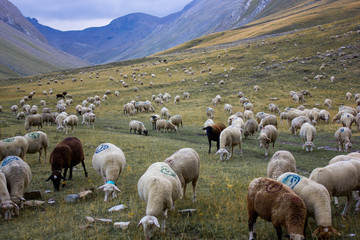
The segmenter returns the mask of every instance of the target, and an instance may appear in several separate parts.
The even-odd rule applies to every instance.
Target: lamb
[[[225,112],[231,115],[232,113],[233,115],[233,106],[230,104],[225,104],[224,107]]]
[[[165,234],[165,223],[168,210],[174,208],[174,203],[181,195],[181,183],[177,175],[169,166],[169,165],[163,162],[156,162],[150,166],[147,170],[141,177],[138,182],[138,193],[140,198],[146,202],[146,215],[139,222],[138,226],[143,225],[145,238],[150,239],[157,227],[160,228],[158,218],[163,218],[160,231]]]
[[[282,226],[286,227],[290,236],[290,239],[294,239],[301,240],[305,239],[303,233],[305,225],[306,215],[306,209],[304,201],[289,188],[285,185],[269,178],[256,178],[250,182],[247,195],[248,224],[249,228],[249,240],[255,240],[255,223],[258,215],[265,220],[271,222],[276,230],[277,234],[278,240],[282,240]]]
[[[355,122],[355,118],[352,114],[348,113],[343,113],[340,119],[340,123],[344,126],[342,127],[346,127],[350,129],[351,129],[352,124]]]
[[[282,174],[286,172],[296,172],[296,161],[293,155],[288,151],[276,151],[270,160],[267,166],[267,177],[275,180]]]
[[[41,161],[42,150],[44,149],[45,156],[44,157],[44,162],[46,162],[47,150],[48,145],[49,147],[49,141],[47,136],[48,135],[41,131],[36,131],[38,132],[33,132],[29,133],[24,136],[25,137],[27,141],[29,146],[27,150],[27,153],[32,154],[39,152],[39,157],[38,159],[40,163]]]
[[[17,136],[15,137],[8,138],[1,141],[0,142],[0,160],[4,159],[6,157],[11,155],[15,156],[19,156],[20,158],[24,159],[26,153],[29,146],[29,145],[25,137],[21,136]]]
[[[169,130],[171,131],[175,131],[175,132],[177,131],[177,127],[168,120],[162,119],[158,119],[156,123],[156,128],[158,132],[160,129],[164,129],[164,131],[168,132]]]
[[[69,180],[72,180],[72,175],[73,167],[77,165],[77,164],[81,162],[86,178],[88,174],[85,167],[84,157],[84,153],[81,141],[73,136],[66,138],[55,146],[50,155],[50,159],[51,169],[52,172],[50,176],[46,181],[52,180],[54,187],[58,192],[60,185],[61,178],[63,181],[63,186],[65,188],[67,171],[70,167]],[[61,171],[64,167],[64,172],[62,176]]]
[[[266,126],[262,128],[260,132],[260,136],[256,139],[260,141],[260,148],[265,148],[265,156],[268,156],[268,148],[270,143],[272,143],[274,149],[274,145],[277,139],[278,133],[278,131],[275,126],[271,125],[266,125]]]
[[[330,118],[330,114],[327,110],[321,109],[323,110],[320,110],[319,114],[319,118],[320,120],[324,120],[325,123],[329,123],[328,122]]]
[[[193,202],[196,202],[196,184],[199,176],[200,164],[200,158],[198,154],[194,149],[190,148],[182,148],[166,159],[164,162],[168,164],[175,173],[176,173],[180,180],[183,191],[183,196],[185,199],[186,191],[186,185],[190,182],[192,182],[193,190]]]
[[[174,98],[174,102],[175,104],[180,102],[180,96],[178,95],[177,94]]]
[[[209,106],[206,110],[207,117],[211,119],[214,119],[215,115],[214,117],[214,109],[210,107]]]
[[[170,122],[176,126],[177,126],[178,130],[181,124],[181,128],[183,125],[183,119],[181,115],[176,115],[172,116],[169,120]]]
[[[282,183],[286,185],[292,189],[304,202],[306,207],[307,213],[307,218],[311,217],[316,220],[317,228],[313,234],[318,235],[319,239],[329,239],[333,235],[340,235],[332,226],[332,222],[330,201],[330,197],[329,193],[326,188],[322,185],[310,179],[292,172],[286,172],[277,178],[277,181]]]
[[[292,134],[296,135],[298,129],[300,129],[303,124],[307,122],[309,123],[311,122],[309,118],[304,116],[300,116],[295,118],[291,121],[291,126],[289,130],[293,133]]]
[[[250,119],[249,119],[245,122],[244,127],[244,137],[246,138],[250,135],[252,136],[257,132],[259,127],[258,128],[258,123],[252,118]]]
[[[15,204],[21,208],[23,208],[23,201],[26,199],[22,198],[27,187],[30,183],[32,177],[31,172],[29,165],[18,156],[7,156],[2,162],[0,167],[1,171],[3,171],[5,175],[8,188],[10,196],[10,200],[14,202]],[[15,216],[19,216],[19,209],[15,207]]]
[[[233,155],[233,147],[239,145],[240,153],[241,157],[242,155],[241,142],[242,142],[241,129],[234,125],[231,125],[223,130],[220,135],[220,149],[215,153],[220,155],[220,161],[224,161],[225,160],[224,155],[225,153],[227,155],[226,160],[229,160]],[[229,150],[231,147],[231,152],[229,155],[229,151],[224,147],[229,146]]]
[[[268,115],[270,116],[266,116],[262,117],[262,118],[259,124],[259,129],[261,129],[266,126],[268,125],[272,125],[276,127],[277,129],[277,117],[274,115]]]
[[[350,129],[346,127],[341,127],[335,132],[334,136],[337,141],[338,139],[339,145],[339,151],[348,152],[350,151],[352,146],[351,141],[351,139],[352,133]]]
[[[0,206],[4,213],[5,220],[10,220],[12,215],[14,214],[14,209],[15,207],[17,212],[19,209],[19,207],[10,199],[10,195],[7,188],[7,183],[6,178],[4,172],[3,172],[0,167]]]
[[[330,110],[332,107],[332,100],[328,99],[325,99],[324,102],[324,106],[327,106]]]
[[[352,191],[360,189],[360,160],[349,160],[347,161],[342,161],[333,163],[322,168],[317,168],[313,170],[309,178],[314,181],[325,186],[331,196],[339,197],[342,196],[347,196],[347,200],[343,211],[341,215],[346,216],[349,209],[350,204],[352,200]],[[357,209],[359,209],[360,201],[359,201],[356,206]]]
[[[156,130],[156,125],[157,119],[158,121],[161,117],[159,115],[155,114],[156,115],[152,115],[150,118],[150,122],[152,123],[153,129],[154,130]]]
[[[95,119],[96,121],[96,115],[94,113],[90,112],[91,113],[87,113],[83,114],[83,119],[82,124],[84,124],[84,123],[88,125],[89,125],[90,128],[92,124],[94,130]]]
[[[164,106],[161,110],[161,116],[167,117],[167,119],[170,119],[171,115],[169,112],[170,111],[166,108]]]
[[[313,142],[314,139],[316,134],[316,129],[312,124],[308,123],[304,123],[301,127],[299,136],[300,135],[302,138],[303,144],[302,148],[304,149],[305,148],[307,152],[311,152],[315,146]]]
[[[126,164],[126,159],[124,154],[122,150],[113,144],[109,143],[103,143],[98,146],[92,158],[92,165],[95,170],[103,177],[104,181],[104,185],[101,186],[97,189],[103,189],[105,193],[105,197],[104,201],[106,202],[112,194],[112,198],[116,198],[116,192],[121,190],[115,185],[118,179]]]
[[[42,129],[42,125],[43,121],[42,120],[42,116],[39,114],[33,114],[35,115],[30,115],[26,117],[24,126],[25,130],[30,131],[32,126],[38,126],[38,129]]]
[[[137,120],[132,120],[133,121],[130,121],[129,125],[130,133],[131,133],[132,129],[135,134],[136,132],[136,130],[139,134],[143,133],[146,137],[148,133],[148,131],[142,122],[141,122]]]
[[[71,126],[72,133],[74,133],[74,130],[77,128],[78,124],[78,117],[75,115],[69,115],[68,118],[67,116],[63,122],[64,127],[65,125],[66,130],[66,134],[68,134],[68,127]]]
[[[217,144],[217,150],[219,150],[219,146],[220,142],[219,141],[221,132],[227,127],[223,124],[221,123],[217,123],[211,126],[204,127],[203,129],[204,131],[205,129],[208,140],[209,146],[208,154],[209,153],[210,155],[211,151],[211,141],[215,141]]]

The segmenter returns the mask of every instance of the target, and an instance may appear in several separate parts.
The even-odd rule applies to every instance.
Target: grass
[[[331,117],[335,115],[339,106],[343,104],[355,107],[355,101],[346,102],[344,94],[348,91],[355,93],[360,92],[359,77],[359,58],[354,57],[359,50],[360,34],[356,33],[360,18],[356,17],[323,25],[324,32],[315,27],[276,37],[258,40],[227,48],[209,48],[124,62],[54,73],[29,78],[0,81],[0,104],[4,107],[0,117],[0,139],[25,133],[23,120],[17,120],[9,109],[32,90],[37,91],[29,105],[38,104],[43,98],[54,111],[56,103],[55,94],[66,91],[74,96],[74,104],[68,108],[68,113],[75,114],[75,106],[88,97],[96,95],[102,96],[106,90],[121,91],[118,98],[112,94],[95,112],[97,117],[95,131],[81,124],[72,136],[78,137],[83,143],[86,166],[90,177],[85,178],[80,164],[74,171],[73,179],[66,187],[58,192],[44,193],[44,199],[56,198],[56,204],[39,207],[25,207],[17,218],[0,224],[2,239],[108,239],[112,238],[133,239],[143,239],[143,229],[136,226],[145,213],[145,204],[137,195],[137,181],[151,163],[164,160],[178,149],[188,147],[195,149],[200,155],[201,167],[197,190],[198,201],[194,204],[190,199],[192,186],[188,186],[187,199],[176,201],[176,209],[196,208],[197,212],[191,216],[185,216],[173,211],[169,213],[167,224],[168,230],[166,235],[156,234],[154,239],[248,239],[246,200],[247,184],[256,177],[265,176],[268,161],[255,138],[243,139],[243,157],[236,148],[233,158],[226,162],[219,162],[214,147],[208,155],[208,145],[202,127],[206,119],[205,109],[211,106],[211,99],[220,93],[223,103],[232,103],[235,112],[243,110],[236,95],[240,90],[255,104],[254,112],[265,111],[272,101],[282,109],[300,105],[291,101],[288,94],[290,90],[299,91],[307,88],[312,94],[313,98],[306,98],[306,108],[323,108],[322,104],[325,98],[333,99],[333,109],[330,109]],[[183,115],[184,125],[177,133],[159,133],[151,130],[147,137],[129,133],[128,124],[132,119],[140,120],[150,130],[149,113],[143,113],[130,117],[122,114],[122,105],[132,100],[150,100],[153,94],[168,92],[173,97],[186,91],[191,93],[190,99],[183,99],[176,105],[171,101],[163,105],[173,114]],[[97,146],[104,142],[111,142],[122,149],[127,159],[127,166],[116,183],[122,191],[116,200],[104,203],[104,193],[100,191],[77,203],[69,204],[64,201],[66,194],[77,193],[86,188],[96,188],[102,185],[102,178],[91,166],[91,159]],[[314,168],[326,165],[329,160],[342,152],[317,149],[308,154],[302,149],[299,135],[291,135],[285,122],[279,126],[279,136],[274,149],[270,148],[270,155],[279,150],[288,150],[295,156],[299,173],[307,177]],[[32,169],[32,181],[27,190],[53,190],[52,184],[45,181],[50,174],[50,166],[48,162],[37,163],[37,154],[26,156],[26,161]],[[332,207],[333,226],[343,235],[335,239],[347,239],[350,233],[360,234],[359,214],[352,210],[346,220],[340,217],[341,210]],[[314,142],[316,146],[338,147],[333,135],[340,125],[336,123],[321,124],[316,126],[318,134]],[[131,221],[129,228],[124,231],[114,229],[112,224],[97,223],[86,229],[85,216],[111,219],[115,221]],[[258,218],[257,231],[259,239],[274,239],[276,234],[271,224]],[[47,133],[50,141],[48,156],[55,145],[67,136],[62,133],[56,133],[54,126],[44,126],[43,131]],[[215,121],[226,123],[228,116],[224,113],[222,104],[215,108]],[[359,132],[353,127],[353,148],[358,151],[360,143]],[[118,204],[125,204],[128,208],[116,213],[108,213],[107,209]],[[316,229],[316,223],[310,219],[307,231],[307,239],[317,239],[310,234]],[[138,77],[145,85],[140,84],[131,77],[133,71],[137,75],[141,73],[148,73],[145,77]],[[130,86],[126,89],[115,82],[123,78]],[[51,88],[56,93],[47,97],[41,94]],[[325,79],[318,81],[313,79],[316,74],[325,74]],[[194,75],[188,75],[182,70],[191,68],[196,71]],[[212,66],[212,74],[199,72]],[[261,91],[253,92],[253,85],[259,85]],[[221,80],[226,80],[223,88],[217,83]],[[331,75],[336,76],[336,82],[330,83]],[[155,106],[157,115],[163,106]],[[124,79],[119,73],[127,74],[128,79]],[[310,78],[309,82],[302,81],[304,76]],[[38,77],[41,77],[42,86],[38,86]],[[325,70],[318,69],[325,62]],[[138,87],[140,92],[134,92],[133,87]],[[151,79],[151,73],[155,73],[157,77]],[[330,39],[336,35],[342,35],[336,39]],[[167,67],[173,76],[168,76]],[[109,80],[110,76],[114,78],[114,83]],[[166,59],[167,63],[158,61]],[[279,100],[268,100],[275,97]],[[345,204],[342,198],[341,207]],[[150,81],[155,85],[151,88]],[[141,71],[134,71],[138,67]]]

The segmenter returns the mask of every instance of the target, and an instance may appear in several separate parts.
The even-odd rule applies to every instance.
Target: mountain
[[[31,24],[25,18],[17,8],[7,0],[0,0],[0,79],[33,75],[65,69],[81,67],[90,65],[89,63],[67,53],[60,51],[49,45],[49,44],[44,35]]]
[[[47,39],[51,45],[61,50],[96,64],[135,58],[146,56],[169,48],[209,33],[225,30],[244,25],[249,22],[261,12],[271,0],[194,0],[186,6],[183,10],[165,17],[161,18],[141,13],[130,14],[113,20],[109,25],[102,27],[90,28],[80,31],[59,31],[40,24],[36,19],[27,18]]]

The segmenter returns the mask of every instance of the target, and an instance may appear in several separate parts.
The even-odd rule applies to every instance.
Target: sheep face
[[[144,216],[140,221],[138,225],[138,228],[142,223],[144,230],[144,235],[147,240],[151,238],[153,234],[156,229],[157,228],[155,227],[160,228],[160,225],[156,217],[154,216]]]
[[[344,151],[346,152],[350,152],[351,148],[352,148],[352,144],[350,142],[345,144],[345,148]]]
[[[315,231],[313,234],[314,235],[318,235],[319,240],[320,239],[324,239],[325,240],[329,239],[334,235],[340,235],[334,228],[330,226],[328,227],[319,226]]]
[[[313,147],[314,147],[316,146],[312,143],[314,142],[306,142],[304,145],[307,152],[309,152],[313,151]]]
[[[55,190],[59,191],[60,183],[62,178],[64,180],[63,187],[64,187],[66,182],[65,182],[66,180],[61,174],[60,170],[59,172],[53,172],[50,176],[46,181],[46,182],[50,180],[52,181],[54,186]]]
[[[12,215],[13,215],[14,207],[18,212],[20,208],[13,202],[10,200],[6,201],[5,201],[0,205],[2,210],[4,211],[5,219],[6,220],[10,220]]]
[[[120,189],[115,186],[115,185],[111,183],[107,183],[97,189],[103,189],[105,193],[105,197],[104,202],[108,202],[106,201],[108,200],[110,195],[112,194],[112,197],[115,198],[117,197],[115,191],[119,191],[120,193]]]
[[[290,234],[288,238],[291,240],[305,240],[304,236],[303,235],[295,234]]]
[[[223,149],[220,149],[215,153],[220,155],[220,161],[224,161],[229,159],[229,155],[230,155],[228,151],[226,149],[222,148]],[[226,159],[224,155],[226,154]]]
[[[148,134],[148,130],[143,130],[144,135],[147,136]]]

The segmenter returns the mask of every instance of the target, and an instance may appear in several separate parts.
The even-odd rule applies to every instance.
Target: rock
[[[88,190],[84,191],[83,191],[78,194],[79,196],[79,198],[83,198],[92,193],[92,191]]]
[[[184,209],[182,210],[178,210],[178,212],[183,214],[186,215],[190,215],[191,216],[193,212],[196,212],[198,210],[196,209]]]
[[[56,203],[56,199],[55,198],[51,198],[47,201],[49,202],[47,203],[52,205]]]
[[[121,210],[126,208],[127,207],[123,204],[119,205],[117,205],[113,207],[112,206],[109,210],[108,208],[108,212],[117,211]]]
[[[29,201],[25,201],[24,204],[26,206],[33,207],[40,206],[46,203],[44,202],[46,201],[32,200],[27,200]]]
[[[278,98],[276,97],[272,98],[269,98],[269,100],[278,100]]]
[[[114,224],[114,228],[119,228],[123,230],[127,229],[130,223],[131,222],[115,222]]]
[[[86,215],[85,220],[87,223],[91,223],[95,222],[95,219],[89,216],[87,216]]]
[[[36,200],[43,199],[42,192],[38,190],[39,191],[35,191],[25,192],[24,194],[24,198],[28,200]]]
[[[70,194],[66,196],[65,199],[66,202],[69,203],[77,202],[79,198],[79,194]]]
[[[96,223],[97,222],[108,223],[112,223],[112,220],[110,219],[99,218],[95,218]]]

